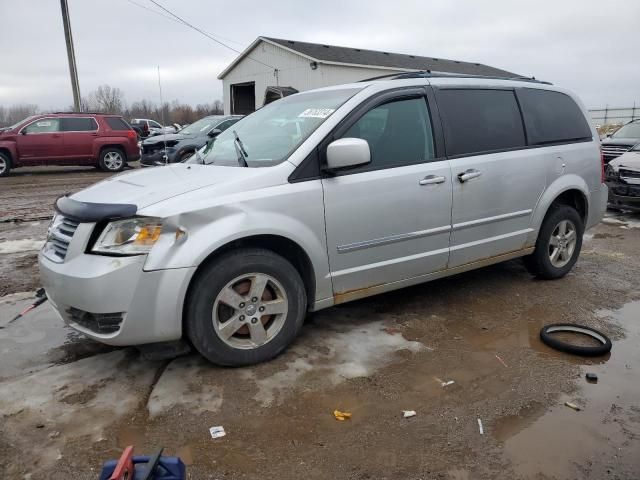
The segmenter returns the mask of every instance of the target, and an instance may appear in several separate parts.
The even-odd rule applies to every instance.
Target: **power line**
[[[185,20],[172,12],[156,1],[154,0],[149,0],[149,1],[163,10],[183,24],[189,27],[228,49],[232,50],[238,54],[242,54],[242,52],[234,48],[215,38],[210,34],[195,26]],[[255,62],[259,63],[272,69],[277,71],[277,68],[273,67],[273,66],[256,59],[252,58],[247,55],[247,57]]]
[[[133,0],[126,0],[127,2],[145,10],[155,14],[173,22],[178,24],[185,25],[180,21],[176,19],[157,10],[148,7],[144,5]],[[235,41],[231,39],[218,35],[214,35],[208,32],[209,35],[214,36],[226,41],[240,45],[245,45],[244,43]]]

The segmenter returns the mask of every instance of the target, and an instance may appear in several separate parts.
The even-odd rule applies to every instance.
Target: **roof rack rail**
[[[426,70],[419,71],[389,74],[370,78],[359,81],[363,82],[387,79],[392,80],[418,78],[460,78],[483,79],[506,80],[519,81],[543,84],[551,85],[551,82],[538,80],[534,77],[528,77],[520,76],[514,77],[494,76],[486,75],[464,74]]]
[[[76,111],[59,111],[55,112],[52,112],[52,114],[80,114],[101,115],[113,115],[102,112],[81,111],[80,112]],[[115,115],[119,115],[117,114],[112,114]]]

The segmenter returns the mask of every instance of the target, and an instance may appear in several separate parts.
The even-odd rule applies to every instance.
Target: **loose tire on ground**
[[[120,172],[125,168],[126,164],[126,156],[122,150],[118,148],[113,147],[109,147],[102,150],[99,161],[99,166],[103,171],[110,172]]]
[[[534,252],[530,255],[524,258],[525,265],[531,274],[543,279],[557,279],[563,277],[573,268],[580,254],[584,229],[582,218],[574,208],[566,205],[554,205],[543,221],[539,232]]]
[[[540,339],[547,345],[557,350],[568,353],[584,356],[601,356],[609,353],[612,347],[611,340],[604,334],[590,327],[574,324],[552,324],[542,328],[540,332]],[[551,334],[558,332],[571,332],[589,336],[599,341],[601,345],[595,346],[581,346],[565,342],[557,338]]]
[[[297,270],[284,258],[268,250],[255,248],[246,248],[232,251],[223,255],[204,267],[194,280],[185,304],[185,327],[187,335],[195,348],[206,358],[213,363],[224,366],[242,366],[256,364],[273,358],[282,352],[296,337],[300,331],[306,312],[307,299],[303,282]]]
[[[0,152],[0,177],[3,177],[8,176],[11,170],[12,165],[11,163],[11,159],[7,154]]]

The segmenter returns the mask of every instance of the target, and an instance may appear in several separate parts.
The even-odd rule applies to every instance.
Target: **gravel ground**
[[[533,280],[518,260],[324,310],[310,317],[300,339],[285,353],[269,363],[249,368],[226,369],[210,366],[194,354],[168,361],[148,361],[134,349],[113,349],[98,345],[67,329],[46,304],[0,333],[0,478],[57,479],[96,479],[102,461],[117,457],[124,445],[135,444],[137,453],[149,453],[162,445],[188,463],[189,478],[448,479],[631,479],[640,477],[640,322],[640,215],[609,212],[606,221],[587,233],[578,265],[566,278],[551,282]],[[106,176],[91,170],[45,169],[19,173],[0,182],[0,326],[28,303],[38,283],[35,252],[44,236],[53,200],[62,193],[77,190]],[[545,324],[571,320],[600,328],[613,339],[613,352],[604,358],[587,359],[559,353],[541,344],[537,332]],[[352,419],[340,423],[332,416],[335,409],[352,412]],[[213,440],[208,427],[223,425],[228,435]],[[585,372],[598,373],[598,384],[588,384],[584,379]],[[416,410],[416,417],[402,418],[402,410]],[[581,407],[579,412],[563,405],[567,400]]]

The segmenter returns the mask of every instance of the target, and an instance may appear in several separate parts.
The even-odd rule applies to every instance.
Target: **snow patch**
[[[0,242],[0,254],[11,254],[28,252],[33,251],[37,251],[41,249],[45,242],[43,240],[25,239],[19,240],[11,240]]]
[[[264,406],[281,403],[285,394],[292,389],[301,378],[313,371],[314,376],[333,387],[347,379],[369,376],[377,370],[394,362],[394,352],[405,350],[415,353],[431,350],[419,342],[406,340],[400,333],[390,333],[384,331],[384,321],[374,321],[364,324],[354,325],[345,328],[344,323],[332,322],[315,328],[293,346],[287,355],[296,357],[287,363],[283,370],[262,378],[256,378],[255,372],[243,372],[244,378],[253,378],[259,389],[254,399]]]

